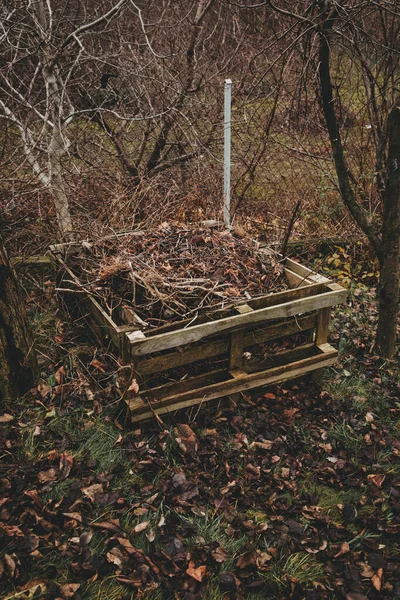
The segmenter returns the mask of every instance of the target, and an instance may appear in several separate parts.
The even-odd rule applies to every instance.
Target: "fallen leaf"
[[[216,562],[221,563],[225,561],[229,558],[229,555],[227,551],[221,547],[217,547],[216,549],[211,551],[211,554]]]
[[[373,586],[378,592],[380,591],[382,586],[383,570],[382,568],[379,568],[376,572],[371,578],[371,582]]]
[[[93,537],[93,532],[89,530],[89,531],[82,532],[79,538],[80,545],[83,547],[89,544],[91,540]]]
[[[136,525],[133,529],[132,532],[133,535],[136,535],[146,530],[150,525],[150,523],[146,521]]]
[[[14,592],[10,595],[3,598],[3,600],[12,600],[16,599],[21,598],[25,600],[36,597],[37,599],[38,597],[42,598],[46,596],[46,584],[44,580],[35,579],[18,588],[18,592]]]
[[[201,583],[203,579],[206,572],[207,568],[205,565],[195,568],[195,563],[192,561],[190,561],[189,566],[186,570],[186,573],[191,577]]]
[[[150,529],[145,535],[149,542],[153,542],[156,536],[154,529]]]
[[[82,522],[82,517],[80,513],[76,512],[64,512],[66,513],[61,513],[68,518],[73,519],[79,522]]]
[[[124,556],[119,548],[115,547],[108,552],[107,552],[106,556],[108,561],[109,562],[116,565],[117,567],[121,567],[123,563],[124,559]]]
[[[92,501],[90,502],[96,503],[94,502],[99,502],[104,493],[102,484],[93,484],[93,485],[83,488],[82,489],[82,493]]]
[[[37,389],[42,399],[45,399],[51,392],[51,387],[47,384],[43,383],[39,383],[39,384],[37,387]]]
[[[274,442],[269,440],[267,440],[262,442],[256,441],[252,442],[250,445],[250,449],[257,448],[258,448],[269,451],[270,450],[273,448]]]
[[[5,553],[3,557],[3,562],[5,570],[9,578],[13,578],[15,574],[16,570],[16,563],[13,557],[6,553]]]
[[[137,550],[135,548],[127,538],[117,537],[118,542],[119,542],[124,549],[129,553],[127,554],[136,554],[137,552]]]
[[[177,442],[180,448],[184,453],[189,452],[192,454],[196,452],[198,448],[197,437],[193,430],[189,426],[185,424],[178,424],[174,429],[174,434]]]
[[[345,543],[342,543],[340,549],[338,553],[334,555],[334,558],[338,558],[340,556],[348,553],[349,551],[350,553],[350,547],[348,543],[347,542],[343,542]]]
[[[316,554],[326,549],[328,545],[327,541],[325,540],[323,540],[321,544],[318,548],[305,547],[305,549],[308,553],[312,554]]]
[[[90,526],[95,528],[113,532],[120,532],[121,526],[120,528],[120,523],[118,519],[115,519],[108,522],[91,522]]]
[[[66,453],[63,453],[60,458],[60,460],[59,466],[61,477],[62,479],[66,479],[69,475],[73,465],[73,460],[72,456]]]
[[[46,471],[42,471],[38,473],[38,479],[40,483],[43,483],[55,481],[57,474],[55,469],[54,468],[50,468],[50,469]]]
[[[15,417],[7,413],[4,413],[4,414],[0,416],[0,424],[3,424],[8,423],[14,420]]]
[[[132,379],[132,381],[127,391],[129,392],[133,392],[134,394],[138,394],[139,392],[139,387],[138,383],[136,379]]]
[[[60,590],[63,597],[63,598],[68,599],[66,598],[71,598],[75,595],[76,591],[80,588],[80,584],[78,583],[68,583],[62,586],[61,586]]]
[[[385,479],[385,474],[369,474],[368,477],[369,480],[376,486],[380,488],[382,485]]]
[[[247,566],[254,565],[256,560],[255,553],[253,550],[249,550],[251,551],[246,552],[239,557],[236,564],[240,569],[243,569],[247,567]]]
[[[106,365],[98,360],[99,359],[93,359],[90,364],[92,366],[98,370],[103,373],[105,373],[105,369]]]
[[[62,384],[66,376],[66,372],[64,366],[62,366],[56,371],[55,376],[56,381],[59,385]]]

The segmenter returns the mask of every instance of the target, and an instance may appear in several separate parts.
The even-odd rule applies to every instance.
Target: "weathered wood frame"
[[[124,399],[132,422],[142,421],[150,418],[155,414],[166,414],[181,408],[203,403],[258,387],[271,385],[306,374],[333,364],[338,352],[328,344],[328,331],[332,307],[345,301],[347,291],[337,284],[288,258],[282,259],[285,274],[291,289],[249,300],[245,300],[207,314],[194,323],[188,319],[158,328],[152,335],[146,335],[136,326],[128,325],[118,326],[92,294],[87,291],[67,264],[68,245],[51,246],[50,252],[63,271],[64,281],[79,298],[80,306],[95,332],[101,338],[108,338],[120,352],[124,360],[133,366],[134,376],[139,382],[142,396],[130,398],[127,394]],[[309,334],[309,343],[273,356],[267,368],[261,368],[255,372],[248,372],[244,363],[244,350],[261,343],[278,339],[304,331]],[[227,369],[210,371],[203,375],[155,387],[150,383],[155,374],[196,362],[222,356],[227,359],[228,365]]]

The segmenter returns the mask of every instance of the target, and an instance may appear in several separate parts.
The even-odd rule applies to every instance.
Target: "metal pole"
[[[231,223],[230,214],[230,189],[231,167],[231,90],[232,82],[229,78],[225,80],[224,97],[224,221],[227,227],[230,227]]]

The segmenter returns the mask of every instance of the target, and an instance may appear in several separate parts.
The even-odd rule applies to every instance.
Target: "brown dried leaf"
[[[80,545],[81,546],[83,547],[89,544],[93,536],[94,535],[92,531],[89,530],[89,531],[82,532],[79,539]]]
[[[42,399],[45,399],[51,392],[51,387],[47,384],[43,383],[39,383],[39,384],[37,387],[37,389]]]
[[[229,558],[229,555],[227,551],[221,547],[217,547],[216,549],[211,551],[211,554],[216,562],[221,563],[225,561]]]
[[[136,525],[133,529],[132,532],[133,535],[136,535],[146,530],[150,525],[150,523],[146,521]]]
[[[61,586],[60,590],[63,597],[63,598],[68,599],[66,598],[71,598],[75,595],[76,591],[80,588],[80,584],[78,583],[68,583],[62,586]]]
[[[10,422],[14,420],[15,417],[7,413],[4,413],[4,414],[0,416],[0,424],[5,424]]]
[[[338,558],[338,557],[347,553],[350,552],[350,547],[348,543],[347,542],[343,542],[345,543],[342,543],[340,549],[338,553],[334,555],[334,558]]]
[[[90,499],[90,501],[94,503],[100,501],[104,493],[103,486],[102,484],[94,484],[92,485],[82,489],[83,494]]]
[[[127,554],[136,554],[137,552],[137,550],[135,548],[127,538],[117,537],[118,542],[119,542],[124,549],[129,553]]]
[[[58,385],[62,384],[65,379],[66,375],[66,372],[64,366],[62,366],[56,371],[55,376],[56,381]]]
[[[38,479],[40,483],[43,483],[55,481],[57,474],[55,468],[51,468],[47,471],[42,471],[38,473]]]
[[[139,387],[138,383],[136,379],[132,379],[132,381],[128,389],[128,392],[133,392],[134,394],[138,394],[139,392]]]
[[[106,365],[98,360],[99,359],[93,359],[90,364],[92,366],[98,370],[103,373],[105,373],[105,369]]]
[[[378,592],[380,591],[382,586],[383,570],[382,568],[379,568],[376,572],[371,578],[371,582],[373,586]]]
[[[186,573],[191,577],[201,583],[207,570],[207,568],[205,565],[195,568],[195,563],[192,561],[190,561],[189,566],[186,570]]]
[[[114,564],[118,567],[122,567],[125,558],[120,549],[116,547],[113,547],[106,555],[107,559],[110,563]]]
[[[149,542],[153,542],[156,536],[154,529],[151,529],[145,534]]]
[[[115,519],[108,522],[91,522],[90,526],[95,528],[113,532],[120,532],[120,528],[121,530],[119,519]]]
[[[82,522],[82,517],[80,513],[76,512],[66,512],[61,514],[71,519],[73,519],[79,522]]]
[[[185,424],[178,424],[174,429],[174,434],[177,442],[182,451],[185,453],[188,451],[192,453],[196,452],[198,448],[197,437],[193,430],[189,426]]]
[[[376,486],[380,488],[382,485],[385,479],[385,474],[369,474],[368,477],[369,480]]]
[[[243,569],[251,565],[254,565],[256,561],[255,553],[254,550],[249,550],[251,551],[246,552],[240,556],[236,563],[239,568]]]
[[[9,578],[13,578],[15,574],[16,570],[16,563],[14,559],[15,555],[11,556],[9,554],[5,553],[3,557],[3,562],[4,568]]]
[[[250,449],[257,448],[259,448],[268,451],[272,449],[274,444],[274,442],[269,440],[267,440],[262,442],[256,441],[252,442],[250,445]]]
[[[59,467],[62,479],[66,479],[69,475],[73,465],[73,457],[65,452],[61,455],[60,460]]]
[[[46,588],[46,581],[39,579],[33,579],[24,585],[18,588],[19,592],[14,592],[10,595],[3,598],[3,600],[12,600],[20,598],[24,600],[27,600],[34,597],[38,598],[42,598],[45,596]]]

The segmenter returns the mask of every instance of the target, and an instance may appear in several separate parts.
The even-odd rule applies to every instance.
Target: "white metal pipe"
[[[230,213],[231,169],[231,92],[232,82],[229,78],[225,80],[224,95],[224,221],[227,227],[230,227],[231,223]]]

